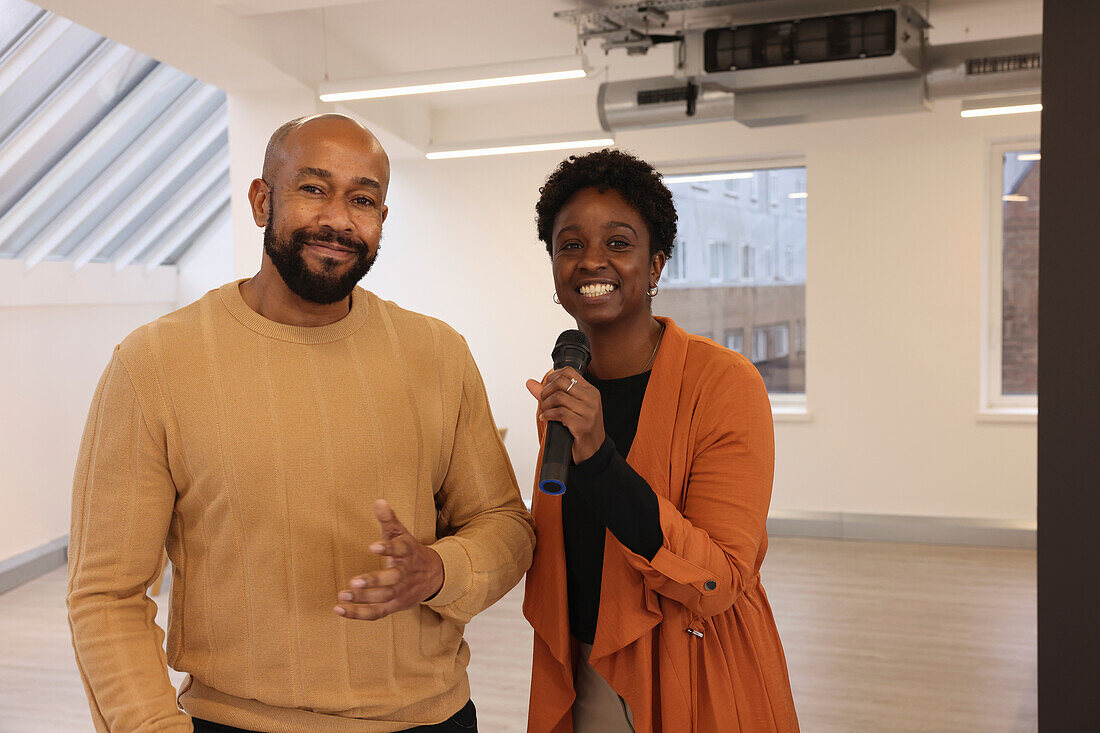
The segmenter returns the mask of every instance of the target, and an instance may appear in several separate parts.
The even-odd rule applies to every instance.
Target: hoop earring
[[[553,295],[553,302],[560,305],[560,301],[557,292],[555,291]]]
[[[655,283],[647,291],[647,295],[651,298],[655,297],[659,291],[658,287]]]

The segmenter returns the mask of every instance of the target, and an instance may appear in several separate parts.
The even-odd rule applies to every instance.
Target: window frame
[[[725,338],[724,343],[725,347],[736,352],[743,354],[744,344],[744,328],[738,328],[734,329],[727,329],[724,334]],[[730,344],[734,340],[738,341],[741,344],[736,348]]]
[[[986,237],[983,273],[983,311],[981,315],[982,331],[980,361],[981,365],[979,419],[1033,421],[1037,419],[1038,395],[1003,395],[1003,233],[1003,162],[1005,153],[1037,151],[1041,149],[1039,136],[1026,136],[990,142],[986,158]]]
[[[672,251],[662,271],[662,280],[667,275],[667,283],[678,283],[687,281],[687,260],[685,246],[685,242],[679,237],[675,237]]]
[[[744,171],[758,173],[751,179],[738,179],[737,198],[743,196],[759,206],[760,193],[759,174],[770,169],[791,168],[804,168],[803,187],[808,186],[808,163],[804,154],[763,158],[749,157],[741,158],[725,157],[671,160],[658,162],[654,165],[663,176]],[[809,406],[809,385],[811,377],[811,370],[807,361],[806,370],[807,389],[800,393],[768,393],[774,421],[801,423],[814,421]],[[758,248],[747,239],[729,244],[733,249],[734,282],[741,279],[743,247],[748,245],[750,254],[754,259]],[[800,355],[806,352],[805,332],[803,325]],[[757,263],[753,261],[749,264],[752,270],[750,278],[755,277]],[[810,264],[807,258],[805,279],[810,280]],[[799,213],[806,213],[804,199],[800,201]],[[745,334],[743,343],[752,343],[749,334]],[[802,324],[808,317],[808,313],[803,315]],[[688,260],[685,256],[685,274]]]
[[[772,358],[777,359],[790,357],[790,331],[788,323],[781,323],[773,326],[771,335],[773,343],[772,350]]]
[[[725,240],[715,238],[706,240],[707,253],[708,279],[710,283],[724,283],[730,281],[732,273],[727,271],[727,265],[731,263],[730,243]]]
[[[771,326],[759,325],[752,328],[752,337],[750,353],[750,359],[754,364],[769,360],[769,344],[768,331]]]

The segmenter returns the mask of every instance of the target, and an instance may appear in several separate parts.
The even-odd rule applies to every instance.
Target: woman
[[[552,259],[556,299],[591,340],[592,357],[585,375],[566,367],[526,384],[538,403],[540,438],[547,420],[561,421],[573,436],[573,462],[565,495],[536,494],[533,508],[539,541],[527,580],[524,611],[535,632],[529,732],[618,733],[622,731],[787,733],[798,729],[781,643],[758,574],[767,546],[765,526],[772,482],[773,440],[770,405],[762,380],[749,361],[709,340],[686,333],[670,319],[652,316],[650,303],[673,244],[677,219],[671,195],[652,166],[628,154],[607,150],[565,160],[548,178],[537,206],[538,231]]]

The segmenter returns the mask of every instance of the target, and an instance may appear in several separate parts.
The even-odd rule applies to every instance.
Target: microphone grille
[[[583,373],[587,367],[591,355],[589,338],[582,332],[574,329],[564,331],[560,334],[551,353],[555,369],[571,366],[579,372]]]
[[[570,329],[562,332],[559,336],[555,344],[555,352],[559,347],[568,346],[573,346],[580,347],[590,352],[590,343],[588,338],[582,331],[575,329]]]

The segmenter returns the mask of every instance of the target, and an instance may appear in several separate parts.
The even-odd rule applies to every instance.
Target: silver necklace
[[[665,327],[662,323],[660,333],[652,354],[644,367],[639,373],[643,373],[649,370],[655,359],[665,331]]]

